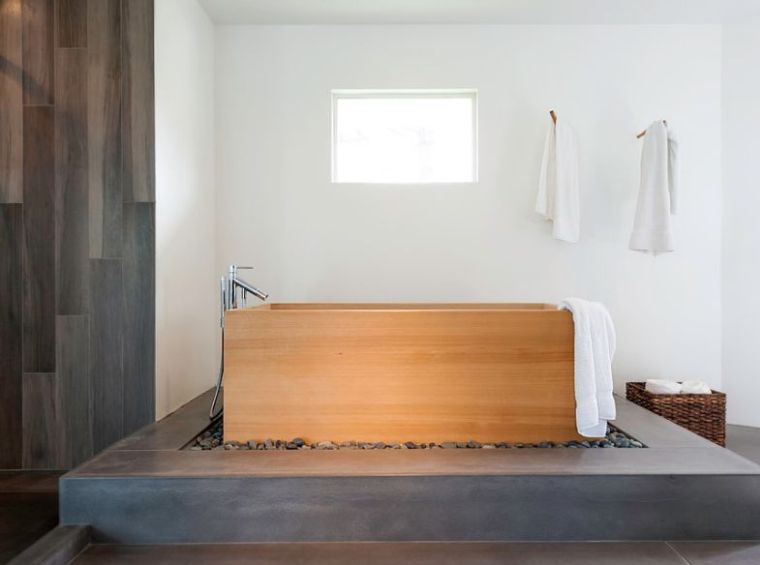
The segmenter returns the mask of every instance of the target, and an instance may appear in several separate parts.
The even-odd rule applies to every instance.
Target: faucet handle
[[[238,270],[243,269],[253,269],[253,267],[251,266],[242,266],[235,264],[230,264],[229,267],[229,273],[231,277],[235,276]]]

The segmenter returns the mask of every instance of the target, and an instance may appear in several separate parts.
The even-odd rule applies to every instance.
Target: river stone
[[[439,443],[431,442],[411,442],[387,444],[383,442],[344,441],[340,442],[325,441],[312,444],[297,436],[290,441],[267,439],[262,443],[252,439],[242,443],[235,440],[223,441],[223,423],[220,419],[195,437],[193,442],[183,448],[195,451],[236,450],[353,449],[480,449],[559,448],[646,448],[644,444],[610,425],[604,439],[574,440],[558,443],[547,441],[526,444],[502,442],[482,444],[473,439],[467,442],[459,442],[447,441]]]

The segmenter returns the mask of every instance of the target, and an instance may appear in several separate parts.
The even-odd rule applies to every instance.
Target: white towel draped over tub
[[[650,125],[646,132],[642,149],[641,172],[641,181],[634,224],[629,246],[633,250],[656,253],[674,251],[674,245],[671,224],[671,215],[676,213],[677,167],[677,142],[674,135],[663,121],[656,121]]]
[[[616,410],[613,394],[612,363],[616,346],[616,335],[611,316],[603,304],[576,298],[567,298],[559,304],[558,308],[568,310],[572,313],[575,331],[574,348],[576,419],[578,433],[587,437],[602,437],[606,435],[608,420],[615,420]]]
[[[536,203],[536,211],[546,219],[553,221],[553,238],[573,243],[579,241],[580,221],[579,168],[578,163],[579,157],[578,146],[575,134],[571,127],[558,119],[556,124],[550,119],[549,129],[547,133],[539,181],[539,188]]]

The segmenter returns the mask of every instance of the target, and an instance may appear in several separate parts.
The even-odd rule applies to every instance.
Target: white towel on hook
[[[546,138],[543,158],[540,171],[539,186],[535,210],[546,219],[553,221],[553,238],[573,243],[579,241],[580,225],[579,154],[576,135],[570,126],[558,119],[556,125],[551,118]]]
[[[674,246],[671,223],[671,215],[676,213],[678,176],[677,169],[677,140],[664,121],[659,120],[652,123],[646,131],[642,151],[640,187],[634,224],[629,246],[633,250],[656,253],[674,251]]]
[[[576,298],[567,298],[558,305],[559,309],[569,310],[572,314],[575,332],[574,345],[574,359],[576,414],[576,424],[579,434],[588,437],[604,437],[607,432],[607,422],[616,418],[616,408],[613,395],[612,360],[616,349],[616,334],[610,314],[603,304]]]

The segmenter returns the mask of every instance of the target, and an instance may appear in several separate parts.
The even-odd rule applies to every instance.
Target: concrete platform
[[[367,451],[185,451],[179,450],[208,425],[206,415],[210,399],[207,392],[169,417],[134,434],[61,479],[61,523],[89,524],[95,541],[133,544],[256,542],[488,541],[675,540],[760,540],[760,467],[620,398],[616,426],[648,445],[646,449],[401,450]]]

